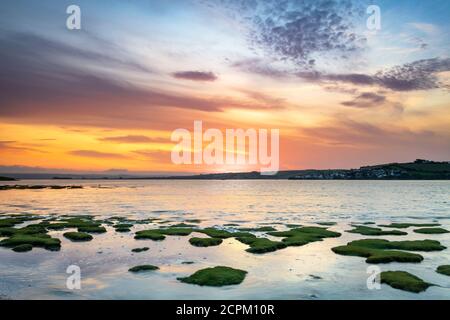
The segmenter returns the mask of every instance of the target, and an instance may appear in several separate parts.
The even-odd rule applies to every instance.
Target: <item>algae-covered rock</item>
[[[436,270],[438,273],[445,275],[450,276],[450,265],[443,265],[439,266]]]
[[[150,249],[147,247],[144,247],[140,248],[135,248],[130,251],[137,253],[148,251]]]
[[[372,236],[394,235],[396,236],[407,235],[407,232],[402,231],[398,230],[387,230],[385,231],[380,228],[371,227],[365,226],[354,226],[354,229],[346,231],[350,233],[355,233],[363,235]]]
[[[235,239],[241,242],[250,246],[250,248],[246,249],[247,252],[260,254],[264,253],[271,252],[281,249],[286,248],[287,246],[284,242],[274,241],[271,240],[266,238],[248,237],[238,237]]]
[[[302,246],[312,242],[321,241],[325,238],[329,238],[340,237],[341,235],[340,233],[328,230],[327,228],[317,227],[302,227],[300,228],[295,228],[288,231],[274,232],[270,232],[267,234],[277,237],[283,237],[282,242],[288,246]]]
[[[365,257],[367,263],[378,263],[401,262],[411,262],[415,263],[420,262],[424,259],[421,255],[397,250],[416,251],[440,251],[445,249],[446,247],[441,245],[438,241],[430,240],[400,241],[392,241],[377,239],[366,239],[353,241],[344,246],[340,246],[332,248],[332,251],[341,255]]]
[[[138,272],[151,271],[158,270],[159,268],[159,267],[152,265],[141,265],[133,267],[128,270],[130,272],[136,273]]]
[[[55,251],[60,249],[61,243],[59,239],[53,238],[46,234],[14,234],[14,235],[4,240],[0,241],[0,246],[11,247],[16,247],[20,245],[27,244],[31,245],[34,247],[39,247],[44,248],[48,250]]]
[[[394,288],[410,292],[417,293],[424,291],[432,285],[424,281],[416,276],[404,271],[386,271],[381,273],[380,278],[381,276],[381,283],[385,283]]]
[[[440,226],[440,224],[438,223],[423,223],[425,224],[417,223],[392,223],[388,225],[378,225],[381,227],[394,228],[398,229],[402,229],[412,227],[433,227]]]
[[[331,222],[326,221],[322,222],[316,222],[316,224],[323,226],[333,226],[337,224],[336,222]]]
[[[134,238],[139,240],[140,239],[147,239],[156,241],[160,241],[165,239],[165,236],[159,232],[159,230],[152,229],[150,230],[144,230],[136,232],[135,236]]]
[[[239,284],[244,280],[247,273],[246,271],[241,270],[223,266],[218,266],[216,267],[203,269],[196,272],[190,276],[186,277],[182,277],[178,278],[179,281],[190,284],[194,284],[202,286],[220,286],[235,285]]]
[[[158,229],[158,232],[165,235],[176,236],[187,236],[191,234],[191,233],[195,231],[194,229],[190,228],[167,227],[167,228]]]
[[[72,241],[78,242],[91,241],[93,238],[90,234],[82,232],[67,232],[63,234],[64,237]]]
[[[202,238],[194,237],[190,239],[189,240],[190,244],[194,246],[201,247],[217,246],[221,244],[223,240],[218,238]]]
[[[80,227],[78,228],[78,232],[91,233],[105,233],[107,231],[104,227],[98,226],[86,226],[84,227]]]
[[[412,230],[416,233],[425,234],[442,234],[449,233],[449,231],[445,229],[441,228],[422,228],[418,229],[416,229]]]
[[[32,250],[33,248],[34,247],[30,244],[21,244],[23,245],[19,245],[13,248],[12,250],[16,252],[27,252]]]

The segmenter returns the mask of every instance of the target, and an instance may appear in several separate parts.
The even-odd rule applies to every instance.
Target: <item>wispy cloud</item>
[[[179,71],[181,72],[176,72],[172,74],[174,78],[187,80],[196,81],[213,81],[217,80],[217,76],[213,73],[212,72],[192,71]]]
[[[129,135],[125,136],[121,136],[107,137],[99,138],[100,141],[108,142],[121,143],[142,143],[163,142],[167,142],[167,139],[158,138],[154,138],[141,135]]]
[[[126,156],[119,154],[106,152],[102,152],[91,150],[76,150],[68,152],[72,155],[84,157],[95,158],[109,158],[114,159],[127,158]]]

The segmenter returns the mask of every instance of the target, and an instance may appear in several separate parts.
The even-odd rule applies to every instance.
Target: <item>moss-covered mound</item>
[[[101,226],[101,222],[100,222],[93,220],[91,216],[83,216],[81,217],[74,217],[61,219],[54,223],[44,222],[40,224],[44,226],[48,229],[51,230],[61,230],[69,228],[92,228],[99,227]]]
[[[321,241],[325,238],[330,238],[339,237],[342,235],[337,232],[327,230],[327,228],[315,227],[302,227],[300,228],[295,228],[288,231],[274,232],[270,232],[267,234],[277,237],[283,237],[282,242],[288,246],[302,246],[315,241]]]
[[[63,234],[64,237],[72,241],[78,242],[87,241],[91,241],[93,238],[90,234],[82,232],[67,232]]]
[[[18,215],[16,216],[12,216],[5,218],[0,219],[0,228],[4,228],[13,227],[19,224],[29,221],[31,221],[39,219],[40,217],[33,215]]]
[[[1,241],[0,242],[0,246],[11,247],[15,247],[26,244],[35,247],[41,247],[53,251],[59,250],[61,246],[60,240],[52,237],[46,234],[15,234],[10,237]]]
[[[137,253],[148,251],[150,249],[147,247],[144,247],[140,248],[135,248],[130,251]]]
[[[250,248],[246,249],[247,252],[259,254],[276,251],[277,250],[282,249],[287,247],[287,246],[284,242],[274,241],[271,240],[266,238],[248,237],[238,237],[235,239],[241,242],[250,246]]]
[[[443,265],[439,266],[436,270],[438,273],[443,274],[449,276],[450,276],[450,265]]]
[[[190,244],[194,246],[201,247],[217,246],[221,244],[223,240],[218,238],[202,238],[194,237],[190,239],[189,240]]]
[[[417,223],[392,223],[388,225],[379,225],[379,227],[386,227],[391,228],[402,229],[412,227],[433,227],[440,226],[440,224],[438,223],[427,223],[423,224]]]
[[[166,228],[158,229],[158,232],[165,235],[176,236],[187,236],[191,234],[191,233],[195,231],[194,229],[190,228],[173,227],[170,227]]]
[[[33,248],[34,247],[30,244],[21,244],[23,245],[19,245],[13,248],[12,250],[16,252],[27,252],[32,250]]]
[[[449,233],[449,231],[445,229],[441,228],[419,228],[421,229],[416,229],[412,230],[416,233],[425,234],[440,234]]]
[[[407,235],[407,232],[402,231],[398,230],[389,230],[385,231],[380,228],[371,227],[365,226],[354,226],[354,229],[346,231],[350,233],[355,233],[363,235],[372,236],[394,235],[396,236]]]
[[[98,226],[86,226],[84,227],[80,227],[78,228],[78,232],[91,233],[105,233],[107,231],[104,227]]]
[[[141,265],[133,267],[128,270],[129,272],[138,273],[136,272],[151,271],[158,270],[159,268],[159,267],[152,265]]]
[[[407,272],[401,271],[386,271],[381,273],[381,283],[385,283],[394,288],[415,293],[418,293],[424,291],[432,285],[413,275]]]
[[[218,286],[235,285],[239,284],[244,280],[247,273],[246,271],[241,270],[223,266],[218,266],[216,267],[203,269],[196,272],[188,277],[184,277],[178,278],[178,280],[185,283],[194,284],[202,286]]]
[[[324,221],[326,222],[316,222],[316,224],[323,226],[333,226],[337,224],[336,222],[330,222]]]
[[[115,228],[115,231],[121,233],[129,232],[132,231],[128,228]]]
[[[165,236],[158,231],[160,230],[156,230],[152,229],[154,230],[144,230],[136,232],[135,236],[134,238],[139,240],[140,239],[147,239],[157,241],[164,240],[165,238]]]
[[[438,251],[446,249],[438,241],[428,240],[404,241],[392,241],[377,239],[365,239],[361,240],[353,241],[344,246],[340,246],[332,248],[332,251],[341,255],[365,257],[367,263],[378,263],[401,262],[420,262],[424,259],[421,255],[397,250],[416,251]]]

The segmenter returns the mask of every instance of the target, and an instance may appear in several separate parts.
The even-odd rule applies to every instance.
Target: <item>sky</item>
[[[192,131],[194,120],[202,120],[204,128],[280,129],[280,170],[319,168],[354,168],[371,164],[412,161],[419,158],[448,162],[450,157],[450,0],[417,1],[281,0],[221,0],[121,1],[117,0],[71,1],[52,0],[34,1],[2,1],[0,17],[0,172],[90,172],[94,171],[155,173],[168,172],[214,172],[251,170],[250,166],[174,165],[169,155],[175,143],[169,140],[174,129],[185,128]],[[81,8],[81,30],[68,30],[66,8],[73,3]],[[380,6],[381,28],[373,31],[367,27],[368,5]]]

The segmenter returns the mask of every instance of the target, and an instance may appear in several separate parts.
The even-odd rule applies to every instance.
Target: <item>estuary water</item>
[[[84,189],[60,190],[0,190],[0,218],[14,214],[38,214],[44,218],[61,215],[92,215],[99,219],[121,216],[130,219],[159,219],[146,225],[134,225],[128,233],[118,233],[110,226],[106,226],[108,233],[94,234],[91,242],[72,242],[61,235],[67,231],[50,231],[50,235],[62,239],[61,251],[49,251],[39,248],[23,254],[0,246],[0,298],[7,299],[450,299],[450,277],[435,273],[436,266],[450,263],[450,249],[438,252],[423,252],[424,261],[420,263],[400,263],[378,264],[380,271],[396,270],[407,271],[435,285],[418,294],[394,289],[384,284],[378,289],[368,289],[368,265],[364,258],[337,255],[330,249],[356,239],[375,238],[393,240],[433,239],[450,248],[450,234],[428,235],[414,233],[412,228],[404,229],[409,235],[397,236],[370,237],[346,232],[354,224],[372,222],[383,224],[394,222],[428,223],[435,222],[450,230],[450,181],[278,181],[242,180],[238,181],[190,180],[125,180],[121,181],[65,180],[26,180],[10,184],[82,185]],[[288,223],[316,227],[318,222],[336,222],[329,230],[343,233],[340,238],[329,238],[300,247],[291,247],[264,254],[253,254],[245,251],[248,246],[233,239],[225,239],[220,246],[203,248],[191,246],[187,239],[193,236],[205,236],[196,233],[186,236],[167,236],[164,241],[134,240],[134,233],[139,230],[161,227],[165,223],[179,223],[199,219],[198,227],[216,226],[220,229],[230,223],[242,227],[271,226],[279,230],[287,230]],[[249,271],[245,279],[240,285],[220,287],[204,287],[182,283],[176,278],[189,275],[200,269],[221,265]],[[71,265],[79,266],[81,271],[81,289],[67,289],[67,268]],[[128,272],[128,268],[143,264],[157,265],[160,269],[153,272],[135,274]],[[146,252],[132,253],[131,248],[150,247]]]

